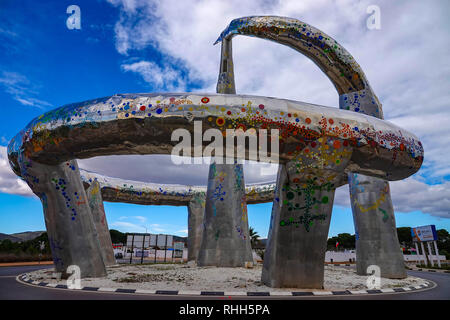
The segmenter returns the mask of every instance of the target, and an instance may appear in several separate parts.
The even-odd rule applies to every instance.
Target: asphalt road
[[[153,295],[127,294],[98,292],[80,291],[39,287],[23,284],[16,281],[16,276],[23,273],[44,268],[51,268],[54,266],[21,266],[19,267],[0,267],[0,300],[75,300],[187,300],[216,300],[220,299],[224,300],[229,298],[221,297],[193,296]],[[366,295],[331,296],[321,297],[319,299],[334,300],[450,300],[450,274],[446,273],[434,273],[418,271],[408,271],[409,275],[415,276],[430,280],[436,283],[437,287],[428,290],[405,293]],[[280,300],[305,299],[317,300],[317,297],[287,297],[232,297],[232,300],[263,300],[260,298],[267,298]]]

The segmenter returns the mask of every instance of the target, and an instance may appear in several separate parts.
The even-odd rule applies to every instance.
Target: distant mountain
[[[44,233],[46,231],[28,231],[26,232],[16,233],[12,234],[8,234],[0,233],[0,241],[7,239],[8,239],[13,242],[22,242],[32,240]]]
[[[41,234],[45,232],[46,231],[26,231],[28,232],[24,232],[11,234],[11,236],[21,239],[23,239],[20,241],[25,241],[32,240],[40,236]]]
[[[1,233],[0,234],[0,241],[6,240],[7,239],[11,241],[12,242],[19,242],[23,241],[23,240],[17,237],[12,236],[7,234]]]

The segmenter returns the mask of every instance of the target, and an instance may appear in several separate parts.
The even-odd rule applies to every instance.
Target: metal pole
[[[423,243],[423,242],[421,242],[421,246],[422,252],[424,256],[424,263],[427,267],[428,265],[428,259],[426,251],[425,253],[425,249]]]
[[[433,241],[436,255],[437,263],[440,268],[441,266],[440,260],[439,258],[439,254],[438,250],[437,243],[436,241]]]
[[[419,252],[420,254],[417,242],[415,242],[415,246],[417,258],[417,261],[420,265],[420,260],[421,262],[419,254]]]
[[[143,264],[144,251],[145,235],[144,233],[143,238],[142,246],[141,257],[141,264]]]
[[[134,233],[132,236],[132,244],[131,249],[130,260],[130,264],[132,264],[133,246],[134,248]]]
[[[165,249],[164,262],[166,262],[167,247],[167,240],[168,236],[166,234],[165,239]]]
[[[155,252],[154,263],[156,263],[157,250],[158,244],[158,233],[156,236],[155,248]]]
[[[434,266],[434,259],[431,248],[430,243],[430,241],[427,241],[427,246],[430,257],[431,266]]]

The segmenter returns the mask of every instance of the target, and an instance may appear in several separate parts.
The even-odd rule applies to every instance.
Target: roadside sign
[[[412,228],[411,229],[411,235],[413,239],[413,241],[423,242],[428,241],[436,241],[437,239],[437,234],[436,230],[435,225],[426,225],[428,226],[423,226]]]

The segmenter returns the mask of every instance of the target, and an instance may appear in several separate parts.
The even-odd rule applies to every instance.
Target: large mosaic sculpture
[[[123,94],[69,105],[50,111],[31,121],[8,145],[8,156],[14,172],[25,180],[37,196],[41,199],[56,269],[63,273],[69,265],[79,265],[82,277],[105,275],[105,263],[89,200],[75,159],[117,154],[170,154],[178,141],[172,141],[171,135],[174,130],[182,128],[193,134],[199,123],[202,134],[212,127],[224,133],[227,128],[279,130],[279,152],[271,155],[278,157],[280,163],[273,205],[267,250],[265,255],[262,279],[267,285],[275,287],[304,287],[319,288],[323,286],[323,262],[335,188],[350,182],[352,202],[364,209],[354,215],[368,213],[374,216],[373,211],[365,212],[373,199],[382,194],[386,203],[391,203],[387,181],[404,179],[418,171],[423,161],[423,147],[416,136],[382,119],[381,107],[362,71],[349,53],[334,40],[320,31],[295,19],[275,17],[249,17],[234,20],[217,41],[230,41],[233,35],[244,34],[270,39],[289,46],[311,58],[332,81],[340,96],[340,109],[320,106],[291,100],[232,94],[155,93],[151,94]],[[357,232],[362,236],[368,227],[367,220],[355,218]],[[378,223],[375,231],[388,235],[388,228]],[[391,226],[395,226],[391,207],[386,218]],[[246,152],[235,159],[255,160]],[[363,246],[380,239],[370,238]],[[107,199],[107,193],[102,191],[103,198]],[[210,143],[202,141],[202,148]]]

